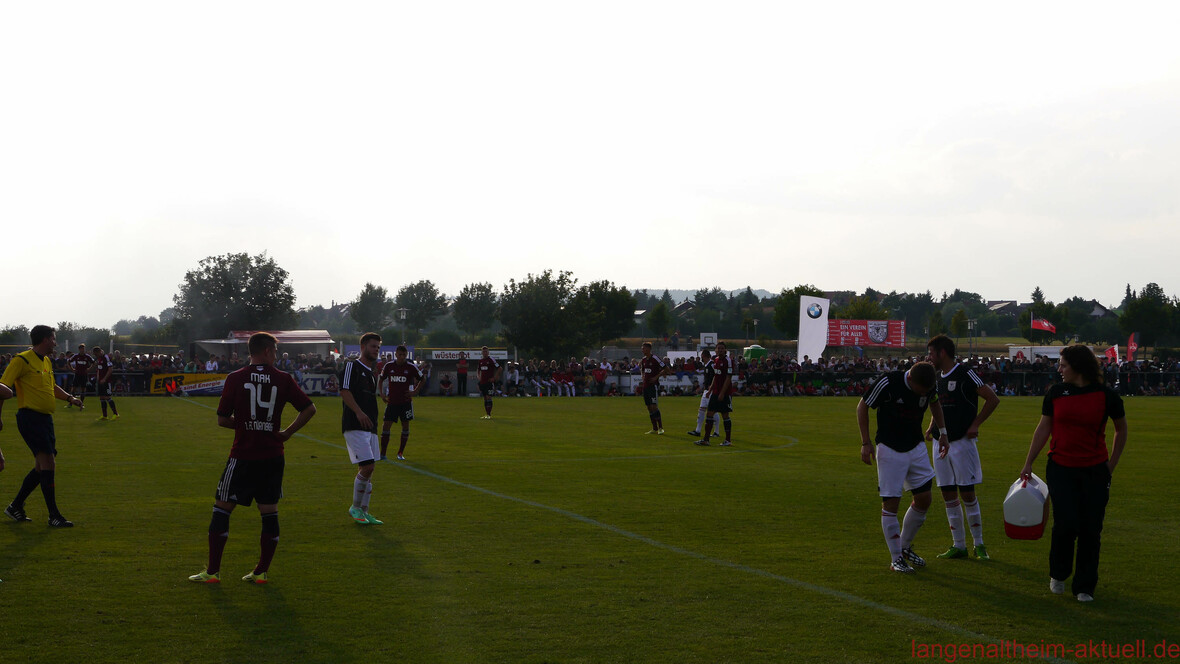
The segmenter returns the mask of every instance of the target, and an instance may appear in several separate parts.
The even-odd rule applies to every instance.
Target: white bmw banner
[[[828,317],[829,299],[801,295],[800,302],[798,349],[798,361],[802,362],[805,356],[814,361],[821,356],[827,345],[828,333]]]

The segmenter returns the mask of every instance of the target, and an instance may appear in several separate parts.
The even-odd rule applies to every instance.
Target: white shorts
[[[964,486],[969,486],[981,483],[983,478],[976,439],[964,438],[950,443],[946,457],[939,459],[936,452],[933,464],[939,487]]]
[[[933,480],[935,475],[930,463],[928,450],[924,442],[907,452],[898,452],[883,444],[877,444],[876,452],[879,494],[883,498],[901,497],[905,491],[919,487]]]
[[[379,438],[377,433],[357,430],[344,431],[345,442],[352,463],[356,464],[367,461],[375,461],[379,455]]]
[[[708,390],[702,391],[700,403],[699,409],[707,410],[710,394]]]

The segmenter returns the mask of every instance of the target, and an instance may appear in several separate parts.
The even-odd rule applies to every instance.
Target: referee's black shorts
[[[56,455],[57,451],[55,446],[56,442],[54,426],[52,416],[26,408],[22,408],[17,411],[16,419],[18,431],[33,454],[45,454]]]

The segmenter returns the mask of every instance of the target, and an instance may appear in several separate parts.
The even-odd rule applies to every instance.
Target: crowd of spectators
[[[907,368],[922,358],[913,356],[872,358],[844,356],[799,360],[790,353],[773,352],[761,358],[735,357],[735,387],[742,396],[860,396],[882,372]],[[498,392],[505,397],[617,396],[634,393],[638,385],[639,356],[613,360],[571,357],[564,361],[532,359],[506,362]],[[117,350],[109,355],[115,364],[115,385],[117,392],[137,389],[128,384],[128,376],[167,373],[228,373],[244,366],[247,360],[236,353],[203,355],[187,359],[182,351],[175,354],[132,353],[124,354]],[[1039,395],[1057,379],[1055,360],[1040,356],[1031,359],[971,355],[964,359],[997,394],[1004,396]],[[1170,357],[1137,361],[1103,358],[1104,380],[1125,395],[1179,395],[1180,362]],[[705,367],[695,357],[664,358],[674,380],[663,380],[660,393],[667,396],[698,395],[707,387],[701,384]],[[345,358],[334,355],[282,353],[275,366],[300,378],[304,373],[337,374]],[[60,384],[73,374],[68,368],[69,352],[53,353],[54,370]],[[454,394],[455,377],[448,373],[440,377],[437,391],[422,393]],[[14,353],[0,354],[0,372],[7,366]],[[416,362],[429,382],[430,362]]]

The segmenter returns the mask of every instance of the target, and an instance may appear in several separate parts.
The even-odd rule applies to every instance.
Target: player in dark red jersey
[[[89,381],[89,373],[90,369],[95,363],[94,358],[87,353],[85,344],[79,344],[77,353],[70,357],[68,365],[73,372],[73,378],[70,389],[70,393],[77,397],[79,401],[83,401],[86,393],[86,388]],[[71,408],[73,404],[69,404],[66,408]]]
[[[92,350],[95,359],[96,373],[96,392],[100,399],[102,410],[102,416],[98,418],[98,421],[114,420],[119,418],[118,412],[111,394],[113,389],[110,382],[113,375],[114,363],[111,358],[98,346],[94,346]],[[108,407],[112,413],[108,419]]]
[[[695,441],[695,445],[708,446],[714,423],[713,419],[715,414],[720,413],[725,434],[725,439],[720,443],[723,447],[732,445],[732,427],[730,417],[732,410],[732,393],[733,389],[732,380],[734,369],[733,362],[729,356],[724,341],[719,341],[716,345],[716,352],[712,361],[713,379],[709,389],[709,398],[705,420],[705,429],[703,438]]]
[[[481,350],[482,356],[478,363],[479,390],[484,399],[485,416],[480,419],[492,419],[492,400],[495,390],[495,384],[502,372],[502,368],[495,359],[491,357],[488,346],[483,346]]]
[[[277,352],[277,339],[268,333],[256,333],[249,338],[250,364],[227,376],[217,411],[218,425],[235,431],[234,441],[215,495],[215,504],[208,532],[209,560],[205,570],[189,577],[190,581],[200,583],[219,583],[220,564],[228,535],[230,515],[236,505],[249,505],[256,499],[262,519],[261,550],[258,565],[242,579],[255,584],[266,584],[268,569],[276,549],[279,536],[277,503],[282,494],[282,481],[284,466],[284,443],[314,416],[316,408],[290,375],[274,368]],[[282,411],[288,402],[300,412],[285,429],[280,429]]]
[[[400,420],[402,424],[400,442],[397,458],[404,461],[404,452],[409,436],[409,424],[414,416],[412,400],[420,391],[424,383],[424,376],[414,364],[407,361],[408,350],[403,344],[396,347],[394,361],[385,363],[379,379],[379,390],[387,406],[384,416],[380,443],[382,460],[386,460],[392,424]]]
[[[461,396],[467,396],[468,366],[467,354],[460,351],[456,369],[457,388],[457,394]]]
[[[658,390],[660,377],[671,373],[670,368],[659,358],[652,354],[652,344],[645,341],[642,345],[642,356],[640,364],[642,393],[645,405],[647,406],[652,427],[647,433],[660,435],[664,433],[661,414],[658,407]]]

